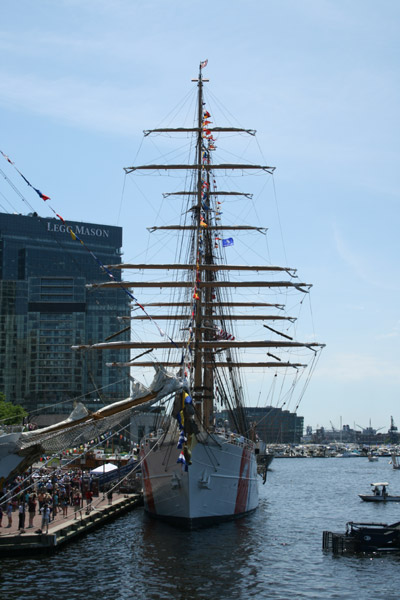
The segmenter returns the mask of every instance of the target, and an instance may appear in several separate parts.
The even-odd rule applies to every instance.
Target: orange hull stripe
[[[243,451],[241,461],[239,479],[237,495],[235,507],[235,514],[239,514],[245,512],[247,503],[248,491],[249,486],[250,464],[250,453],[248,449],[244,448],[243,447]]]
[[[150,479],[149,472],[146,460],[144,460],[142,464],[144,489],[145,501],[147,505],[149,511],[155,514],[156,512],[154,500],[151,483]]]

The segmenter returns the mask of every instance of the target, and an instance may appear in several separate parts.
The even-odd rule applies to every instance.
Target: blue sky
[[[208,58],[209,90],[243,126],[256,128],[266,162],[277,167],[274,177],[275,193],[270,188],[258,211],[259,220],[270,228],[268,245],[274,262],[286,261],[314,286],[311,295],[312,317],[316,338],[327,344],[299,410],[307,424],[339,427],[340,419],[344,423],[389,428],[391,414],[400,427],[399,206],[399,47],[400,4],[395,0],[340,0],[264,0],[252,1],[220,0],[212,5],[197,1],[161,0],[66,1],[22,0],[16,3],[3,3],[0,33],[0,146],[32,183],[52,198],[52,206],[67,219],[124,225],[124,260],[134,260],[142,237],[129,231],[139,215],[151,226],[158,210],[157,199],[150,193],[147,202],[131,203],[137,185],[125,180],[122,168],[134,163],[144,129],[157,126],[191,89],[190,79],[197,75],[199,61]],[[0,210],[27,213],[27,208],[0,178]],[[49,210],[8,170],[10,177],[42,216],[51,216]]]

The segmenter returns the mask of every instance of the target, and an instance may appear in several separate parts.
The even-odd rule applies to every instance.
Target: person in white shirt
[[[48,527],[50,519],[50,507],[46,502],[39,511],[42,513],[42,517],[41,532],[45,532],[47,535],[48,531]]]

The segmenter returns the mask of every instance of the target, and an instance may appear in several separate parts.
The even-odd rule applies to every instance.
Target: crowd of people
[[[86,510],[90,510],[94,493],[95,484],[92,477],[80,471],[64,471],[60,469],[50,472],[43,467],[39,472],[32,475],[28,473],[23,476],[19,476],[12,482],[7,485],[0,500],[0,527],[11,528],[14,518],[18,518],[18,529],[23,532],[27,529],[34,528],[34,519],[36,515],[41,515],[41,525],[37,532],[48,532],[48,524],[58,516],[67,519],[69,508],[75,512],[83,509],[86,501]]]

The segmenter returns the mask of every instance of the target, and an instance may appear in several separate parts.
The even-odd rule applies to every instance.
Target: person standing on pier
[[[36,511],[36,495],[37,494],[33,493],[29,496],[28,504],[29,522],[28,528],[33,528],[33,521]]]
[[[20,532],[20,533],[24,533],[25,525],[25,502],[22,494],[20,497],[19,507],[18,505],[19,521],[18,528]]]
[[[39,510],[43,507],[45,499],[45,495],[42,489],[41,489],[38,494]]]
[[[50,506],[46,503],[45,503],[40,510],[41,510],[42,514],[42,519],[41,530],[42,534],[44,531],[47,535],[48,533],[48,527],[50,519]]]
[[[69,503],[67,494],[62,497],[61,504],[62,504],[63,516],[65,518],[67,518],[68,514],[68,505]]]
[[[8,519],[8,523],[7,528],[11,528],[12,524],[12,519],[13,505],[11,500],[9,500],[7,504],[7,508],[6,510]]]
[[[91,509],[93,494],[93,493],[89,488],[86,492],[87,510],[90,511]]]
[[[59,502],[59,495],[57,490],[55,490],[52,498],[53,514],[53,521],[54,519],[58,512]]]

